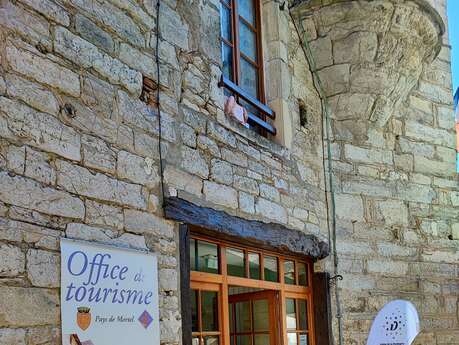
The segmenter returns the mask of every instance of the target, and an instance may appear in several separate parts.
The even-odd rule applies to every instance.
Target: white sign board
[[[372,325],[367,343],[367,345],[410,345],[414,340],[420,330],[420,324],[418,314],[415,307],[411,302],[402,300],[396,300],[386,304],[377,315]]]
[[[132,250],[98,245],[90,243],[65,239],[61,239],[61,301],[62,335],[63,345],[160,345],[159,329],[158,284],[157,259],[156,255]]]

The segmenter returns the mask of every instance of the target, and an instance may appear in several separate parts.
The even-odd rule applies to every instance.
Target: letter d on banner
[[[367,343],[367,345],[410,345],[414,340],[420,331],[420,324],[418,314],[416,309],[412,303],[404,300],[396,300],[386,304],[379,312],[373,322]]]

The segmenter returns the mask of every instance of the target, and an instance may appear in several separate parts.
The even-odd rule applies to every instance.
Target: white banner
[[[158,284],[157,259],[156,255],[127,249],[105,246],[86,242],[61,239],[61,302],[62,336],[63,345],[160,345],[159,327]]]
[[[395,300],[386,304],[378,313],[373,322],[367,342],[367,345],[409,345],[413,342],[420,330],[420,323],[418,314],[416,308],[411,302],[403,300]]]

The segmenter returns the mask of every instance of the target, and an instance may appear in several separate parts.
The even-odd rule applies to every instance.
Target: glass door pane
[[[235,303],[235,321],[236,319],[235,325],[236,327],[235,331],[238,333],[245,332],[250,332],[251,330],[251,318],[250,301],[247,301],[243,302],[239,302]]]
[[[191,303],[192,323],[192,332],[199,332],[198,317],[198,292],[195,290],[191,290]]]
[[[297,326],[296,321],[296,313],[295,300],[287,297],[286,302],[286,317],[287,329],[292,329],[296,330]]]
[[[202,324],[202,331],[218,331],[218,309],[217,292],[211,291],[201,291],[201,302]]]
[[[254,336],[255,344],[256,345],[270,345],[270,335],[268,334],[257,334]]]
[[[254,300],[253,303],[253,317],[254,331],[269,331],[269,309],[268,300],[266,299],[260,299],[258,300]]]

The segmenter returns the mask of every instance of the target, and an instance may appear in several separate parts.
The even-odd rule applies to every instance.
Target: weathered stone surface
[[[192,194],[200,196],[202,191],[202,186],[203,182],[200,178],[194,175],[189,174],[181,170],[174,168],[170,166],[167,166],[164,172],[164,179],[165,183],[178,189],[184,190]]]
[[[70,70],[40,56],[31,53],[27,51],[18,49],[12,45],[8,45],[6,49],[6,57],[12,69],[23,75],[31,77],[39,82],[43,83],[52,87],[58,88],[64,92],[76,97],[80,95],[80,85],[78,75]]]
[[[143,36],[139,28],[129,16],[123,11],[106,1],[102,1],[96,3],[90,0],[69,0],[72,4],[88,14],[90,16],[94,18],[117,33],[121,37],[131,43],[139,46],[143,46],[145,45]]]
[[[204,181],[204,186],[203,190],[206,200],[215,204],[235,209],[238,207],[238,200],[237,191],[230,187],[220,184],[208,181]]]
[[[144,212],[128,209],[124,210],[125,226],[126,230],[132,232],[140,234],[152,234],[158,236],[162,238],[169,238],[169,239],[174,237],[174,227],[173,223],[150,213]]]
[[[56,164],[58,175],[57,184],[72,193],[78,194],[94,198],[122,204],[126,204],[135,207],[142,208],[146,208],[146,201],[141,186],[117,180],[106,175],[99,173],[94,174],[90,171],[82,167],[74,165],[64,161],[58,161]]]
[[[287,213],[285,209],[281,206],[268,200],[262,198],[258,198],[256,202],[255,208],[256,210],[256,214],[263,216],[269,219],[273,220],[282,224],[287,224]]]
[[[109,242],[114,236],[113,231],[97,227],[90,226],[80,223],[71,223],[67,225],[66,232],[66,236],[73,239],[79,239],[88,241]]]
[[[19,274],[24,272],[25,264],[25,256],[19,247],[14,246],[6,244],[0,244],[0,256],[2,259],[0,266],[0,277],[13,277]]]
[[[160,269],[159,272],[159,277],[160,289],[164,290],[165,291],[173,291],[177,290],[178,286],[178,278],[177,271],[174,269]]]
[[[157,113],[155,112],[143,102],[137,99],[130,97],[127,93],[120,90],[118,93],[118,97],[117,101],[119,114],[122,118],[125,123],[151,133],[157,133],[157,122],[153,120]]]
[[[13,74],[8,74],[6,77],[6,86],[8,95],[14,97],[20,98],[34,108],[38,109],[40,111],[55,115],[59,112],[59,105],[53,93],[39,84],[30,81]]]
[[[349,160],[357,162],[371,163],[380,164],[393,164],[392,152],[388,151],[384,151],[375,149],[367,149],[350,145],[345,145],[345,155]]]
[[[279,202],[280,200],[280,195],[278,189],[270,185],[264,184],[260,184],[259,186],[260,192],[260,196],[264,198],[268,199],[275,202]]]
[[[32,13],[34,12],[27,11],[16,3],[10,2],[5,2],[0,9],[0,23],[2,26],[14,31],[33,42],[41,42],[43,46],[51,47],[49,30],[50,24],[39,15]]]
[[[182,159],[181,164],[182,168],[191,173],[199,176],[205,179],[209,176],[209,168],[207,162],[203,158],[198,150],[196,150],[186,147],[182,147]]]
[[[42,325],[59,324],[59,296],[57,290],[53,290],[40,288],[33,288],[11,287],[2,286],[0,289],[0,327],[10,326],[19,327],[23,326],[28,327]]]
[[[77,63],[86,68],[93,68],[99,73],[112,82],[124,86],[127,90],[136,95],[140,95],[142,82],[140,73],[129,68],[118,60],[114,59],[108,55],[99,51],[97,47],[75,35],[63,27],[57,27],[56,32],[55,47],[56,51],[72,61]]]
[[[0,134],[4,137],[13,139],[20,138],[22,141],[35,147],[53,152],[66,158],[79,161],[81,159],[80,150],[80,135],[72,128],[65,125],[53,116],[45,113],[39,112],[16,101],[11,100],[0,96],[0,107],[7,116],[5,120],[4,127],[0,128]]]
[[[60,5],[48,0],[35,1],[33,0],[22,0],[22,2],[33,8],[40,13],[53,21],[54,21],[65,26],[69,26],[70,20],[69,15],[65,9]]]
[[[368,260],[368,268],[369,272],[386,275],[393,275],[404,276],[408,271],[408,263],[399,261],[396,262],[390,261],[372,260]]]
[[[254,196],[240,191],[239,194],[239,207],[242,211],[250,214],[254,214],[255,212],[255,200]]]
[[[80,199],[65,192],[45,187],[34,181],[17,176],[10,176],[5,172],[0,172],[0,200],[15,205],[27,208],[48,214],[72,218],[83,219],[85,211],[84,204]]]
[[[116,166],[116,154],[114,150],[109,147],[106,142],[96,137],[87,135],[83,135],[81,141],[83,157],[83,164],[88,167],[110,173],[114,173]]]
[[[114,43],[112,37],[106,32],[99,27],[94,23],[87,18],[81,15],[77,15],[75,18],[75,26],[76,30],[83,38],[101,48],[108,52],[113,52],[114,48]]]
[[[25,339],[26,331],[23,329],[3,328],[1,329],[0,330],[0,345],[13,345],[11,344],[20,345],[26,345],[26,341]]]
[[[116,228],[117,229],[122,229],[124,224],[123,213],[121,208],[106,204],[99,203],[88,199],[85,203],[86,207],[85,222],[90,224],[99,225]]]
[[[343,219],[353,221],[364,221],[364,208],[362,198],[359,196],[344,194],[336,194],[335,197],[337,207],[336,208],[336,213],[337,217]]]
[[[188,32],[189,32],[187,24],[181,19],[178,13],[172,10],[169,6],[165,5],[163,8],[163,19],[160,23],[160,29],[164,34],[166,40],[179,47],[185,50],[188,49],[188,41],[189,37]]]
[[[58,254],[52,252],[40,250],[30,249],[27,253],[27,271],[28,277],[33,286],[42,287],[60,287],[60,258]]]
[[[324,82],[324,86],[325,90],[327,96],[331,96],[348,91],[349,87],[349,77],[350,73],[348,64],[343,64],[339,65],[335,65],[328,67],[324,68],[318,72],[320,79]]]
[[[408,209],[406,205],[401,201],[387,200],[385,201],[381,201],[377,202],[376,209],[377,213],[379,213],[379,217],[382,217],[386,225],[408,225]]]
[[[155,187],[159,181],[159,177],[156,166],[155,162],[150,158],[144,158],[137,156],[125,151],[121,151],[118,153],[117,168],[118,177],[129,180],[135,183],[141,184],[151,188]]]
[[[230,185],[232,184],[233,180],[233,171],[231,165],[224,161],[218,160],[219,159],[214,159],[211,163],[211,172],[210,176],[214,181],[225,184]]]
[[[24,172],[25,176],[32,178],[41,182],[45,184],[53,185],[56,180],[56,172],[54,168],[51,163],[51,158],[45,153],[33,150],[27,147],[25,151],[25,168]]]
[[[238,189],[252,194],[257,195],[259,194],[259,189],[257,181],[247,177],[237,175],[235,176],[234,177],[234,187]]]

